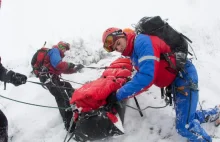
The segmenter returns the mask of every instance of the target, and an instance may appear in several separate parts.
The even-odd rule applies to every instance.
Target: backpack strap
[[[172,62],[169,57],[172,53],[165,53],[161,54],[161,55],[160,59],[163,60],[163,59],[167,61],[171,69],[172,69],[176,72],[178,72],[177,68],[176,67]]]
[[[181,36],[189,42],[192,43],[192,42],[188,37],[181,33],[180,34]]]

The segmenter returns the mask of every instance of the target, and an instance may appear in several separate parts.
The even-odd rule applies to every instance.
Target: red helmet
[[[108,28],[108,29],[104,31],[102,38],[102,42],[104,43],[106,38],[107,38],[108,34],[109,36],[110,34],[120,30],[122,29],[111,27],[113,28]]]
[[[108,29],[104,31],[102,38],[103,46],[106,51],[111,52],[115,50],[111,48],[113,47],[112,46],[118,38],[123,37],[125,37],[125,34],[124,33],[121,29],[113,27],[112,28],[108,28]],[[107,39],[111,34],[110,40],[108,39]]]
[[[64,49],[69,50],[70,48],[70,44],[66,42],[62,41],[60,41],[57,45],[59,49]]]

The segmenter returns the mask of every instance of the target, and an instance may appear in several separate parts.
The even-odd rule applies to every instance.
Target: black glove
[[[68,63],[68,68],[70,69],[75,67],[75,64],[71,63]]]
[[[113,109],[115,105],[115,103],[119,102],[118,101],[116,95],[116,93],[114,92],[112,93],[108,96],[106,100],[107,104],[105,106],[106,111],[114,113],[116,112],[114,110],[116,109]]]
[[[75,67],[75,71],[78,71],[82,69],[83,68],[85,67],[81,64],[79,64]]]
[[[116,96],[116,93],[114,92],[112,93],[108,96],[106,100],[107,104],[113,104],[117,102],[118,102],[118,100]]]
[[[25,84],[27,80],[27,77],[25,75],[18,73],[14,73],[16,72],[9,70],[11,71],[6,72],[4,79],[5,82],[15,84],[13,85],[18,86],[22,84]]]

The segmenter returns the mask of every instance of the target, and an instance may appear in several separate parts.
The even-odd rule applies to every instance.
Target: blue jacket
[[[131,57],[130,57],[134,66],[138,68],[139,70],[134,76],[131,81],[130,81],[123,86],[123,87],[119,89],[116,95],[116,96],[119,101],[132,96],[139,92],[143,90],[145,90],[150,87],[153,83],[155,71],[155,61],[159,61],[159,58],[155,56],[154,49],[151,41],[150,36],[149,36],[141,34],[137,35],[135,40],[134,43],[134,47],[133,52]]]
[[[62,60],[59,49],[57,48],[52,48],[48,53],[49,59],[50,57],[50,62],[53,67],[56,68],[57,66]]]

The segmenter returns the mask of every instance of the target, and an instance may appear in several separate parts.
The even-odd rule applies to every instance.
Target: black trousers
[[[72,96],[73,91],[74,93],[74,88],[72,86],[69,82],[61,81],[60,80],[58,76],[53,76],[50,82],[45,84],[47,85],[46,86],[52,95],[54,96],[57,103],[58,107],[62,108],[66,108],[70,107],[69,99],[70,100]],[[65,109],[59,109],[61,115],[65,126],[66,130],[68,130],[71,119],[73,117],[73,113],[70,109],[70,111],[65,111]],[[61,88],[64,87],[66,88]]]
[[[8,142],[8,122],[6,117],[2,111],[0,109],[0,142]]]

